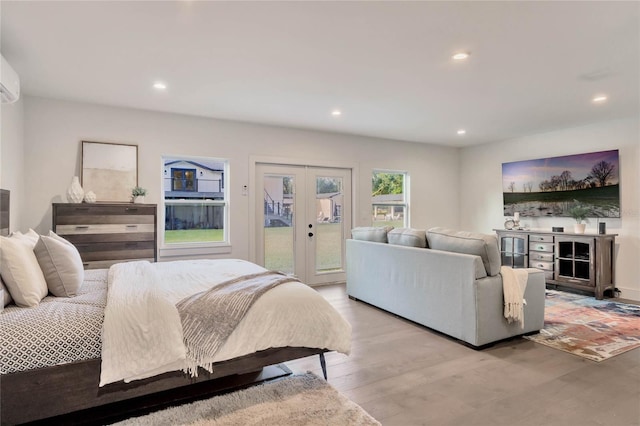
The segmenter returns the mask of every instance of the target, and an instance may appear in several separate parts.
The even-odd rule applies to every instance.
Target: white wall
[[[23,113],[23,99],[13,104],[1,104],[0,109],[0,188],[10,190],[10,201],[11,205],[10,218],[10,231],[20,230],[22,225],[21,215],[24,199],[25,201],[24,172],[24,155],[23,130],[24,126]]]
[[[504,228],[502,192],[502,163],[523,160],[606,150],[619,149],[620,163],[621,219],[606,219],[608,233],[617,233],[616,262],[616,285],[622,292],[622,297],[640,301],[640,199],[640,133],[638,117],[563,130],[479,146],[466,148],[461,151],[460,199],[462,228],[488,232],[495,228]],[[532,229],[551,230],[552,226],[572,227],[574,220],[570,218],[524,218]],[[587,226],[587,232],[597,233],[594,219]]]
[[[411,175],[412,227],[444,226],[457,227],[459,219],[458,197],[459,153],[457,149],[355,136],[248,124],[228,121],[29,97],[25,97],[25,163],[30,171],[23,174],[29,196],[24,206],[22,228],[32,227],[40,232],[46,232],[51,227],[51,202],[65,202],[64,194],[74,175],[81,176],[81,140],[135,144],[139,145],[139,185],[149,190],[146,202],[159,203],[162,190],[162,155],[219,157],[229,159],[230,175],[231,224],[230,228],[232,251],[228,256],[250,260],[249,249],[249,201],[254,183],[249,181],[250,157],[284,157],[303,161],[307,159],[330,166],[335,162],[353,164],[358,174],[354,178],[356,193],[354,226],[371,224],[370,195],[372,170],[382,168],[406,171]],[[242,185],[249,185],[250,196],[242,196]]]

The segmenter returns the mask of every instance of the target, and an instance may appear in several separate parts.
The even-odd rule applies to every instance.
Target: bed
[[[42,419],[150,395],[161,395],[162,391],[175,390],[169,398],[178,399],[191,393],[197,386],[224,387],[235,386],[270,376],[264,367],[311,355],[319,355],[325,369],[323,354],[328,351],[350,352],[350,326],[317,292],[300,282],[291,281],[272,287],[256,300],[216,352],[188,374],[185,360],[165,359],[154,365],[154,356],[133,351],[133,355],[118,355],[108,338],[107,323],[115,321],[116,327],[127,328],[119,322],[127,313],[111,310],[118,285],[125,288],[124,299],[143,299],[152,285],[169,288],[174,300],[183,299],[181,281],[170,275],[173,269],[195,282],[209,273],[211,288],[230,282],[233,277],[267,273],[260,266],[240,260],[205,260],[158,263],[134,262],[121,268],[85,271],[83,282],[75,297],[44,297],[37,306],[29,308],[7,305],[0,316],[0,387],[2,424],[14,424]],[[157,332],[148,343],[130,346],[166,347],[166,342],[155,342]],[[154,323],[159,319],[149,315],[155,308],[139,316]],[[134,336],[147,326],[133,324]],[[122,372],[119,365],[134,365],[134,370]],[[155,276],[146,284],[142,283],[140,276]],[[161,322],[160,326],[170,334],[171,326]],[[149,273],[148,267],[157,268],[157,276]],[[154,351],[165,355],[171,350],[163,349]],[[138,272],[134,263],[144,264]],[[132,275],[127,287],[126,277]],[[166,403],[166,394],[160,401]]]

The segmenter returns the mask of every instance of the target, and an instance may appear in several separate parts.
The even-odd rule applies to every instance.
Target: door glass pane
[[[264,254],[265,268],[290,274],[294,274],[294,202],[294,177],[285,175],[265,175],[263,180],[264,186]]]
[[[335,177],[316,176],[316,224],[315,228],[316,242],[315,250],[316,256],[316,272],[332,272],[342,269],[342,245],[343,237],[342,233],[343,188],[343,178]]]

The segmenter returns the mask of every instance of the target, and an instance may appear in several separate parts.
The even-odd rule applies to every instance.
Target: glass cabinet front
[[[510,266],[514,268],[523,268],[527,267],[526,236],[512,235],[506,235],[501,237],[500,241],[502,266]]]
[[[570,239],[559,238],[557,240],[557,280],[565,279],[570,280],[577,280],[589,282],[593,282],[593,265],[592,261],[594,245],[593,241],[587,239],[581,240],[576,238]]]

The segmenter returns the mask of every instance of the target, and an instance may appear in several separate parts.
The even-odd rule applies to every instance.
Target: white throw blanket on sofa
[[[122,380],[127,382],[187,368],[187,357],[180,316],[175,304],[187,297],[207,290],[219,284],[244,275],[260,273],[267,270],[252,263],[236,259],[198,260],[153,263],[145,262],[131,262],[114,265],[109,269],[108,291],[102,335],[102,361],[100,386]],[[299,282],[291,282],[279,285],[266,292],[254,303],[236,329],[212,358],[203,361],[207,363],[219,362],[274,347],[303,347],[324,348],[349,354],[351,342],[351,327],[324,298],[308,286]]]
[[[504,299],[504,315],[508,322],[519,322],[524,330],[524,306],[526,303],[524,296],[528,278],[528,271],[525,269],[516,269],[506,266],[501,266],[500,273],[502,276]]]

